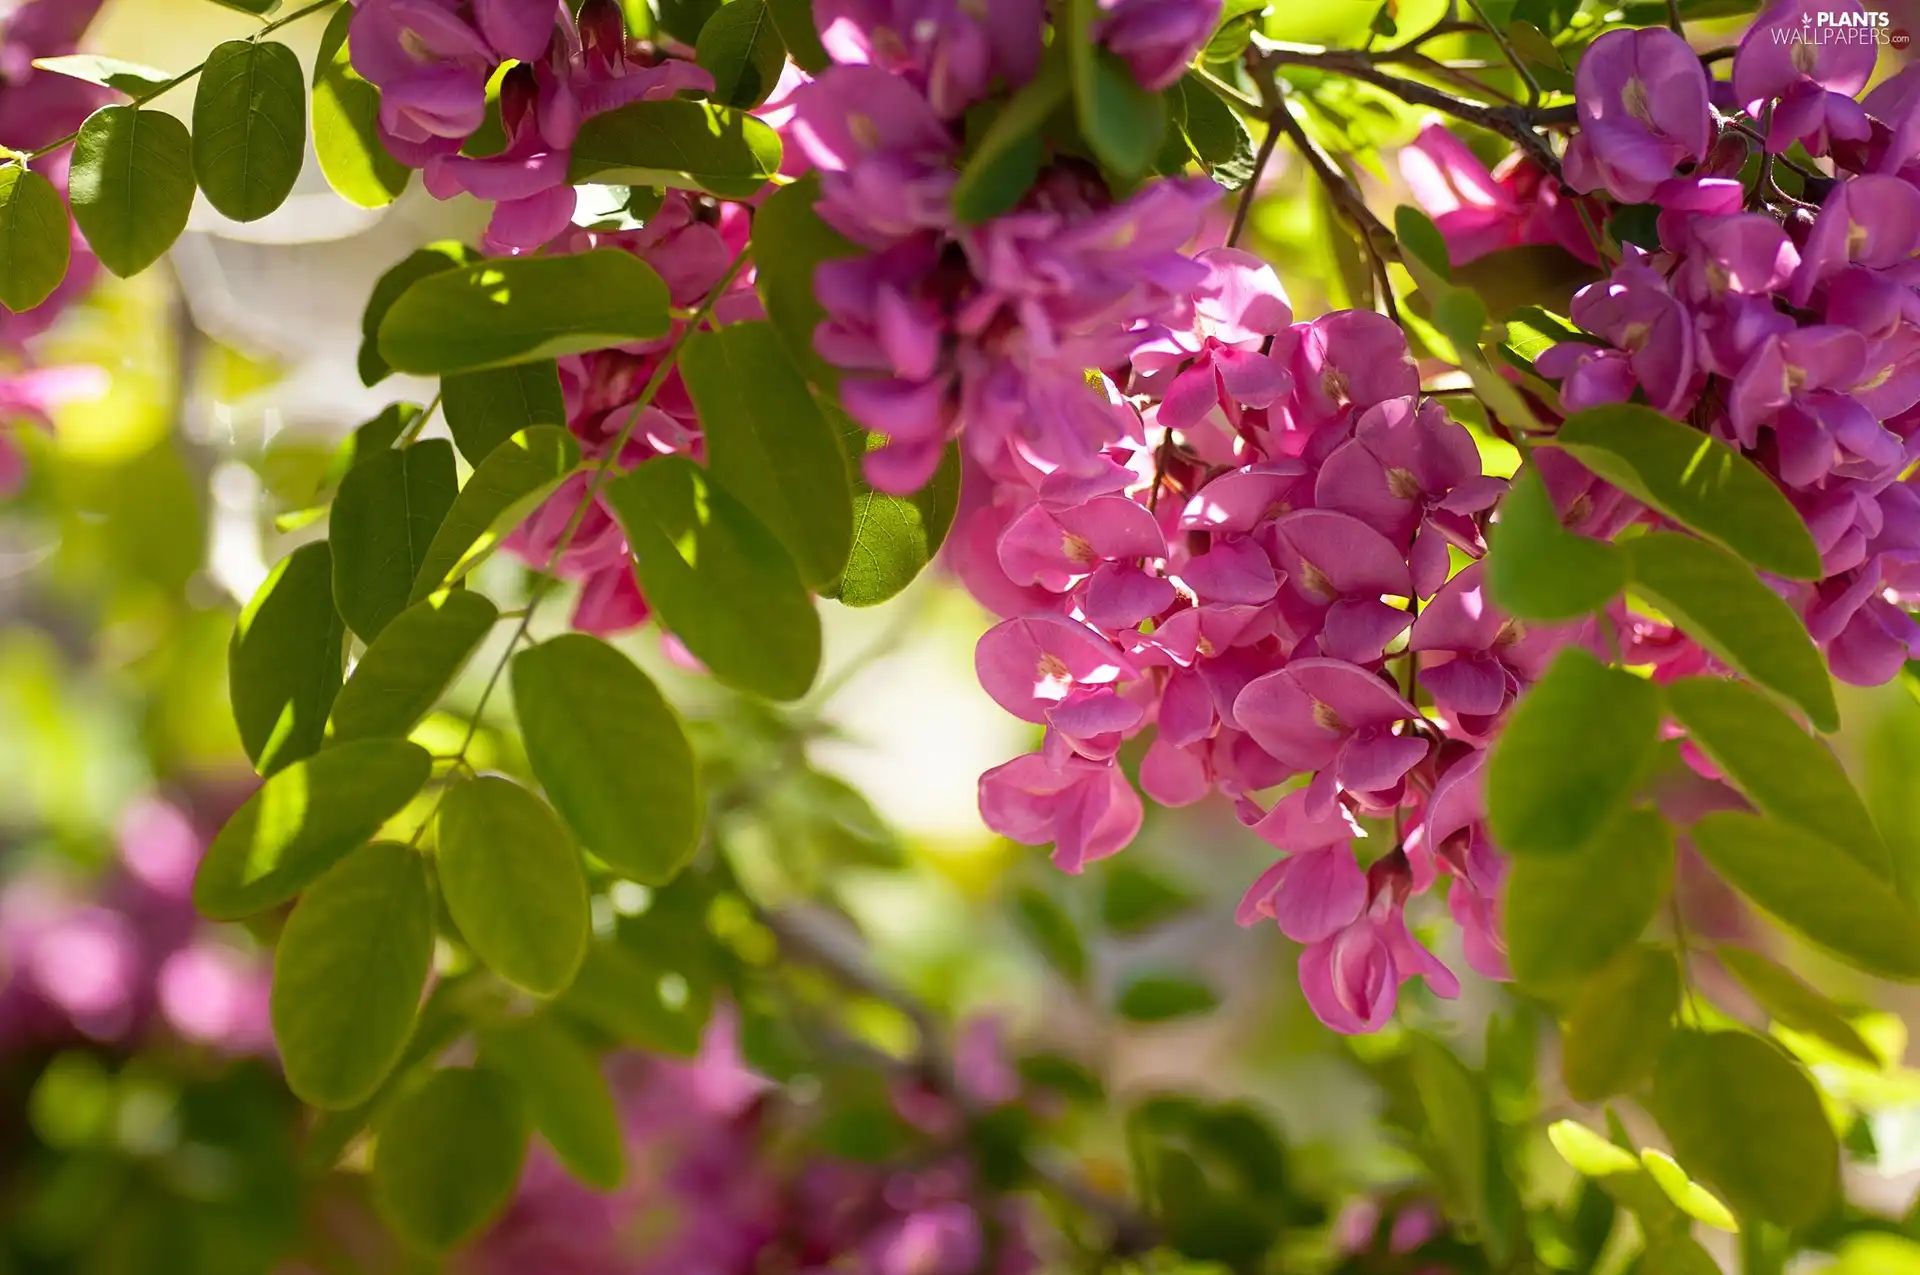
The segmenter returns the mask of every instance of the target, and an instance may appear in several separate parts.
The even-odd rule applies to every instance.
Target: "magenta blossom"
[[[1024,755],[986,772],[978,782],[981,817],[991,830],[1024,845],[1054,844],[1052,862],[1068,873],[1079,873],[1087,863],[1111,856],[1129,844],[1140,828],[1144,813],[1140,799],[1116,763],[1071,756],[1057,763],[1041,752]]]
[[[1337,932],[1306,947],[1299,960],[1299,976],[1306,999],[1318,1018],[1331,1029],[1348,1034],[1377,1030],[1392,1014],[1401,984],[1418,975],[1433,993],[1446,999],[1459,995],[1458,977],[1407,932],[1403,909],[1411,884],[1405,853],[1396,851],[1375,862],[1366,873],[1367,899],[1362,914]]]
[[[1014,89],[1031,79],[1040,62],[1045,12],[1043,0],[822,0],[813,7],[823,46],[836,63],[871,66],[923,93],[934,111],[943,118],[958,116],[998,84]]]
[[[1877,58],[1877,46],[1870,40],[1825,40],[1826,30],[1812,27],[1816,12],[1821,23],[1864,13],[1856,0],[1779,0],[1748,28],[1735,53],[1732,83],[1735,96],[1748,113],[1758,118],[1772,105],[1766,147],[1777,154],[1802,141],[1813,155],[1826,155],[1831,140],[1863,141],[1871,133],[1867,112],[1855,98],[1871,77]]]
[[[1179,79],[1218,26],[1225,0],[1099,0],[1091,34],[1093,41],[1121,57],[1144,87],[1158,93]]]
[[[1241,691],[1233,707],[1236,718],[1262,747],[1295,770],[1317,772],[1307,791],[1306,814],[1317,818],[1329,811],[1339,790],[1351,791],[1363,798],[1391,800],[1409,771],[1428,753],[1428,741],[1418,735],[1393,733],[1396,723],[1419,718],[1419,712],[1381,678],[1353,664],[1333,659],[1306,657],[1255,679]]]
[[[1451,264],[1461,266],[1497,250],[1528,244],[1555,243],[1589,264],[1598,264],[1596,249],[1574,199],[1527,157],[1516,154],[1501,164],[1498,172],[1491,172],[1468,147],[1440,123],[1428,123],[1399,155],[1399,169],[1419,205],[1434,221],[1446,243]]]
[[[1681,37],[1662,27],[1612,30],[1596,39],[1581,56],[1575,77],[1577,107],[1581,128],[1566,152],[1565,169],[1570,185],[1582,192],[1604,189],[1624,202],[1645,202],[1680,163],[1705,159],[1714,136],[1707,77],[1696,55]]]

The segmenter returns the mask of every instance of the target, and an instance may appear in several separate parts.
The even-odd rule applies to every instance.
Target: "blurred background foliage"
[[[166,269],[102,282],[39,346],[43,359],[107,368],[104,395],[60,409],[51,435],[23,429],[31,476],[0,512],[0,1272],[401,1271],[413,1265],[368,1218],[348,1130],[317,1129],[284,1089],[259,1030],[268,936],[192,921],[166,859],[219,825],[252,782],[226,706],[226,650],[239,606],[300,533],[341,439],[390,397],[429,398],[419,383],[364,390],[354,372],[361,304],[377,273],[420,243],[474,233],[480,213],[413,193],[382,214],[346,206],[310,164],[283,210],[243,228],[201,207]],[[689,1053],[706,1010],[777,959],[751,908],[809,900],[853,917],[879,975],[944,1021],[996,1020],[1038,1101],[1017,1118],[1077,1183],[1162,1218],[1168,1246],[1143,1257],[1111,1234],[1074,1236],[1047,1250],[1049,1266],[1301,1270],[1499,1270],[1523,1247],[1540,1267],[1571,1271],[1625,1266],[1611,1195],[1579,1180],[1545,1130],[1582,1110],[1563,1095],[1541,1009],[1477,979],[1453,1005],[1411,995],[1396,1024],[1375,1037],[1341,1038],[1320,1027],[1297,993],[1291,947],[1273,929],[1237,930],[1231,911],[1270,853],[1220,805],[1151,811],[1135,846],[1074,880],[980,827],[975,776],[1035,742],[979,690],[970,659],[985,613],[936,575],[871,612],[826,607],[828,664],[817,694],[788,710],[752,704],[682,671],[646,632],[624,644],[690,717],[710,790],[755,792],[717,831],[734,875],[695,871],[658,897],[617,885],[595,896],[596,928],[635,936],[627,951],[661,995],[644,1023],[577,990],[576,1012],[611,1035]],[[1849,1006],[1876,1066],[1779,1029],[1816,1070],[1854,1153],[1849,1206],[1818,1236],[1845,1275],[1920,1270],[1908,1208],[1920,1180],[1920,1072],[1907,1068],[1912,993],[1889,994],[1813,954],[1793,951],[1792,967]],[[1252,214],[1250,247],[1276,264],[1302,317],[1365,301],[1367,265],[1310,173],[1282,153]],[[750,1002],[739,1009],[747,1060],[790,1088],[822,1149],[853,1160],[886,1158],[906,1135],[868,1064],[831,1070],[781,1036],[793,1021]],[[1920,866],[1920,702],[1905,683],[1848,696],[1839,747],[1896,853]],[[1424,122],[1417,110],[1359,84],[1301,74],[1315,134],[1389,193],[1398,181],[1392,155]],[[205,0],[110,0],[90,42],[98,51],[176,69],[252,23]],[[1425,29],[1444,0],[1279,0],[1265,27],[1278,40],[1357,45],[1386,28]],[[804,969],[785,972],[783,990],[881,1058],[904,1054],[914,1029],[904,1004]],[[1703,1231],[1717,1253],[1765,1270],[1778,1236]],[[476,764],[524,774],[510,732],[481,731]],[[526,588],[504,557],[486,565],[485,590],[508,607]],[[320,26],[302,23],[283,37],[310,59]],[[443,713],[422,729],[457,743],[465,721]],[[1443,56],[1497,58],[1462,35]]]

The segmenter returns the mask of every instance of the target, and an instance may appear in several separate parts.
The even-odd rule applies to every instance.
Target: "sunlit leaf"
[[[435,1253],[447,1250],[479,1231],[509,1200],[519,1176],[529,1131],[526,1111],[517,1086],[510,1078],[488,1070],[449,1068],[435,1072],[426,1084],[400,1102],[379,1124],[371,1180],[372,1196],[382,1216],[412,1247]]]
[[[478,468],[501,445],[521,431],[540,426],[565,427],[568,415],[555,361],[540,361],[447,376],[442,379],[442,409],[455,445],[469,464]]]
[[[639,101],[592,117],[584,122],[571,150],[570,181],[622,185],[664,185],[701,191],[725,198],[743,199],[756,194],[779,169],[783,150],[778,133],[759,119],[715,104],[681,99]]]
[[[333,704],[328,737],[336,743],[379,736],[404,737],[433,707],[491,631],[499,614],[493,603],[478,593],[461,590],[440,594],[410,606],[385,627],[364,653]]]
[[[190,138],[185,126],[168,113],[110,105],[87,117],[73,146],[68,195],[74,218],[99,260],[116,275],[128,276],[146,269],[169,249],[186,226],[195,195]]]
[[[500,976],[536,995],[555,996],[571,982],[584,957],[591,930],[587,882],[580,856],[561,821],[539,798],[505,778],[483,776],[456,786],[444,801],[436,826],[436,856],[442,895],[454,921],[475,953]]]
[[[238,618],[229,649],[229,690],[234,718],[246,751],[264,776],[316,751],[342,679],[344,626],[333,605],[330,547],[323,541],[301,546],[277,564]]]
[[[215,209],[236,221],[253,222],[275,211],[288,198],[299,175],[305,153],[307,88],[297,55],[286,45],[272,41],[232,40],[218,45],[208,56],[198,82],[193,111],[193,169],[201,189]]]
[[[369,643],[406,607],[429,547],[458,493],[453,448],[445,439],[429,439],[401,449],[380,453],[353,467],[343,479],[332,510],[330,528],[335,603],[351,630]]]
[[[328,1108],[349,1108],[369,1098],[402,1055],[429,970],[433,947],[433,909],[422,857],[404,845],[382,841],[362,848],[338,862],[303,893],[276,945],[271,1007],[275,1038],[290,1088],[307,1103]]]
[[[579,464],[580,445],[570,432],[558,426],[537,426],[516,434],[481,461],[454,501],[429,544],[409,597],[417,603],[463,576],[493,551]]]
[[[380,139],[378,127],[379,91],[353,68],[346,37],[356,8],[345,4],[334,12],[315,55],[312,83],[312,127],[314,147],[322,171],[333,190],[349,202],[363,208],[379,208],[391,203],[406,187],[413,171],[393,157]]]
[[[15,314],[30,310],[44,302],[66,276],[71,250],[67,206],[49,179],[17,163],[0,164],[0,304]]]

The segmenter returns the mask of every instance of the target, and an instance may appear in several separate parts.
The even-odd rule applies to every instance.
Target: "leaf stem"
[[[171,90],[197,77],[206,68],[205,60],[167,81],[131,98],[126,105],[136,108],[143,107]],[[341,0],[314,0],[316,1],[263,25],[251,38],[256,40],[305,17],[337,6]],[[25,158],[30,162],[74,143],[79,135],[77,131],[48,143],[27,154]]]

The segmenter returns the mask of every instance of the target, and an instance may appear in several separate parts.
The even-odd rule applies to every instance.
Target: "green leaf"
[[[72,151],[69,194],[73,215],[94,253],[112,273],[124,277],[139,273],[161,257],[185,228],[195,194],[191,163],[191,140],[185,125],[168,113],[110,105],[93,113],[82,125]]]
[[[606,484],[603,490],[633,549],[640,586],[657,616],[716,677],[734,687],[775,700],[796,700],[812,686],[821,658],[821,633],[818,615],[792,560],[764,524],[708,472],[683,456],[666,456],[651,460]]]
[[[1772,481],[1754,463],[1724,443],[1644,406],[1618,403],[1576,413],[1562,424],[1554,440],[1603,478],[1763,570],[1791,579],[1817,579],[1822,575],[1819,555],[1803,520]]]
[[[1625,544],[1634,587],[1692,637],[1746,677],[1782,695],[1801,708],[1816,727],[1828,732],[1838,729],[1839,717],[1826,662],[1794,610],[1735,557],[1705,542],[1675,533],[1653,533]]]
[[[197,871],[193,896],[199,911],[213,920],[238,920],[286,901],[350,852],[369,841],[425,784],[432,765],[427,751],[403,740],[373,739],[326,749],[275,774],[231,817],[212,842]]]
[[[478,467],[501,445],[523,430],[538,426],[566,427],[567,415],[556,363],[552,359],[447,376],[442,380],[442,407],[454,444],[470,465]]]
[[[818,174],[810,173],[770,195],[754,216],[755,282],[773,325],[787,346],[790,355],[812,383],[830,390],[839,383],[840,371],[819,356],[813,345],[814,331],[826,315],[814,292],[814,276],[821,262],[859,255],[863,250],[823,222],[813,209],[820,197]]]
[[[465,576],[577,468],[580,458],[579,443],[569,431],[557,426],[537,426],[515,434],[478,465],[454,501],[431,540],[409,597],[416,603]]]
[[[431,439],[371,457],[350,470],[342,481],[330,518],[335,605],[353,632],[369,643],[405,608],[429,546],[456,497],[457,485],[453,448],[445,439]]]
[[[776,27],[793,62],[810,75],[817,76],[832,64],[820,40],[814,18],[812,0],[768,0],[768,6]]]
[[[379,353],[397,370],[425,375],[442,375],[506,366],[656,338],[667,332],[669,296],[660,276],[633,254],[613,248],[577,254],[490,259],[418,279],[396,300],[379,325]]]
[[[446,797],[437,821],[436,852],[441,890],[450,914],[474,952],[502,978],[538,996],[555,996],[569,985],[584,958],[591,932],[587,879],[580,857],[560,819],[538,798],[505,778],[483,776],[455,787]]]
[[[511,1079],[490,1071],[450,1067],[434,1073],[422,1088],[400,1101],[379,1125],[371,1177],[372,1195],[379,1212],[408,1245],[429,1252],[446,1251],[478,1232],[509,1201],[518,1180],[528,1137],[527,1115],[517,1087]]]
[[[1639,937],[1666,899],[1673,867],[1673,832],[1657,815],[1646,811],[1626,811],[1579,852],[1571,855],[1514,858],[1505,890],[1504,925],[1512,971],[1524,985],[1551,992],[1566,988],[1605,964]]]
[[[580,1182],[605,1192],[620,1186],[626,1169],[620,1119],[610,1088],[597,1058],[548,1015],[538,1015],[509,1026],[481,1032],[481,1061],[485,1067],[509,1076],[517,1082],[534,1127],[545,1138],[563,1164]]]
[[[836,409],[829,413],[841,429],[841,445],[847,456],[853,490],[854,534],[847,565],[839,581],[820,592],[850,607],[874,606],[893,598],[914,581],[936,555],[951,526],[957,507],[961,465],[957,445],[950,444],[929,484],[908,498],[878,492],[868,485],[860,468],[865,453],[884,445],[884,437],[869,434]]]
[[[745,199],[757,193],[779,170],[783,151],[778,134],[759,119],[715,104],[681,99],[635,102],[584,121],[571,152],[569,181],[621,185],[661,185],[702,191],[722,198]]]
[[[329,503],[347,473],[357,465],[392,449],[400,437],[412,426],[423,410],[419,404],[401,401],[390,404],[374,417],[358,426],[334,451],[316,497]]]
[[[1411,1076],[1425,1119],[1425,1129],[1445,1170],[1445,1180],[1453,1195],[1475,1215],[1483,1213],[1488,1160],[1485,1103],[1478,1079],[1452,1051],[1431,1036],[1416,1032],[1410,1036],[1408,1049]]]
[[[1773,1020],[1789,1030],[1813,1036],[1858,1059],[1877,1071],[1881,1066],[1880,1059],[1834,1003],[1787,968],[1758,953],[1743,949],[1722,947],[1716,953],[1722,963]]]
[[[1692,1181],[1673,1158],[1658,1150],[1644,1148],[1640,1154],[1643,1167],[1656,1184],[1681,1211],[1691,1218],[1723,1231],[1733,1233],[1740,1229],[1736,1220],[1725,1204],[1705,1188]]]
[[[233,40],[218,45],[208,57],[198,83],[193,112],[193,170],[209,202],[224,215],[241,223],[259,220],[276,210],[289,196],[301,170],[306,144],[306,86],[297,55],[287,45],[272,41]]]
[[[322,171],[332,189],[351,204],[370,209],[387,206],[404,191],[413,171],[390,155],[378,133],[379,91],[352,68],[347,39],[354,8],[345,4],[335,12],[323,36],[315,58],[312,82],[312,127],[314,147]]]
[[[1052,897],[1036,887],[1024,886],[1014,896],[1014,917],[1027,937],[1052,968],[1071,984],[1084,987],[1088,974],[1088,960],[1085,948],[1073,919]]]
[[[1253,178],[1256,162],[1256,148],[1245,122],[1239,114],[1215,89],[1196,73],[1190,73],[1177,84],[1186,111],[1181,126],[1192,150],[1208,173],[1228,193],[1238,192]]]
[[[52,294],[66,275],[70,256],[70,231],[65,201],[47,178],[14,162],[0,165],[0,302],[9,312],[20,313],[37,307]]]
[[[585,847],[622,874],[649,885],[663,885],[679,872],[696,849],[702,809],[692,751],[678,719],[651,682],[628,658],[594,637],[568,633],[519,653],[511,664],[514,700],[531,768],[556,808]]]
[[[699,412],[712,474],[778,536],[808,586],[826,585],[838,578],[847,564],[853,531],[853,508],[845,462],[836,437],[770,324],[754,321],[694,335],[684,347],[678,367]]]
[[[95,54],[77,53],[67,55],[37,58],[32,63],[34,68],[116,90],[131,97],[150,93],[176,78],[169,73],[126,60]]]
[[[1831,843],[1771,818],[1733,812],[1714,812],[1697,821],[1689,832],[1695,847],[1717,872],[1754,903],[1806,939],[1862,970],[1898,981],[1920,981],[1920,919],[1889,885]]]
[[[1013,210],[1031,187],[1043,158],[1042,127],[1067,97],[1070,89],[1066,65],[1061,57],[1047,57],[1039,73],[1000,108],[966,160],[952,194],[954,214],[963,224],[976,225]]]
[[[1564,528],[1548,492],[1536,469],[1528,464],[1515,475],[1490,532],[1486,571],[1492,598],[1508,613],[1523,620],[1551,621],[1571,619],[1600,609],[1627,585],[1627,560],[1616,546],[1571,533]]]
[[[710,99],[726,107],[757,108],[770,97],[786,63],[786,47],[766,0],[736,0],[721,7],[700,30],[694,60],[712,74],[715,84]]]
[[[277,564],[239,616],[229,648],[228,669],[230,702],[243,746],[262,775],[268,775],[319,750],[328,713],[342,684],[344,626],[333,604],[330,547],[323,541],[301,546]]]
[[[281,6],[284,0],[211,0],[223,7],[257,17],[265,17],[275,13]]]
[[[698,1053],[709,1004],[687,992],[684,978],[676,986],[674,973],[616,943],[593,943],[574,981],[558,1002],[563,1009],[620,1041],[652,1051],[688,1058]]]
[[[1825,1216],[1837,1190],[1839,1147],[1813,1084],[1776,1046],[1746,1033],[1733,1031],[1707,1033],[1684,1031],[1672,1037],[1656,1071],[1651,1108],[1685,1170],[1720,1190],[1737,1210],[1789,1228],[1810,1225]]]
[[[1131,977],[1121,989],[1114,1010],[1125,1020],[1137,1023],[1160,1023],[1209,1013],[1219,1005],[1219,997],[1206,983],[1183,975],[1149,973]]]
[[[369,646],[334,702],[328,736],[334,744],[365,738],[406,736],[430,711],[493,628],[499,614],[493,603],[479,593],[457,590],[427,598],[403,610]]]
[[[392,305],[417,281],[481,260],[478,253],[455,241],[442,241],[417,250],[388,269],[375,284],[362,318],[362,339],[358,354],[358,369],[363,384],[372,387],[394,371],[379,350],[378,337],[380,327]]]
[[[1444,237],[1430,218],[1418,208],[1408,205],[1399,205],[1395,210],[1395,233],[1408,258],[1406,264],[1420,288],[1437,293],[1444,293],[1446,289],[1437,285],[1452,283],[1450,258]]]
[[[302,894],[277,942],[270,1004],[274,1031],[289,1088],[307,1104],[330,1109],[346,1109],[369,1099],[403,1054],[431,965],[434,941],[432,899],[423,859],[403,844],[380,842],[357,849],[332,867]]]
[[[1191,909],[1200,902],[1200,897],[1182,885],[1147,869],[1122,860],[1106,870],[1101,903],[1102,924],[1111,932],[1125,936],[1136,935],[1163,925]]]
[[[1090,32],[1096,6],[1095,0],[1071,0],[1067,49],[1074,98],[1081,133],[1102,165],[1123,177],[1136,177],[1146,172],[1160,150],[1167,125],[1166,105],[1159,94],[1148,91],[1136,80],[1129,66],[1111,51],[1095,43]]]
[[[1762,812],[1834,843],[1884,880],[1893,879],[1892,860],[1869,812],[1831,751],[1761,693],[1737,681],[1703,676],[1672,681],[1665,689],[1669,709],[1702,751]]]
[[[1491,318],[1498,322],[1527,306],[1544,306],[1556,312],[1565,313],[1575,292],[1599,278],[1598,270],[1574,257],[1558,244],[1531,244],[1490,252],[1451,270],[1453,283],[1472,290],[1484,303]]]
[[[1585,845],[1622,807],[1638,783],[1656,744],[1661,715],[1659,691],[1651,683],[1628,672],[1607,668],[1580,647],[1563,648],[1540,681],[1522,697],[1492,751],[1487,768],[1488,827],[1500,849],[1516,857],[1572,853]]]
[[[1586,1104],[1633,1090],[1652,1074],[1669,1034],[1680,1002],[1681,983],[1678,962],[1672,952],[1642,945],[1623,952],[1583,983],[1571,1005],[1564,1033],[1561,1067],[1568,1094]]]

